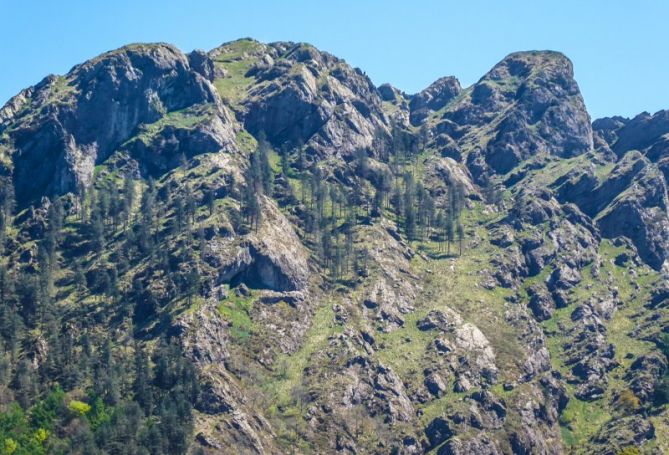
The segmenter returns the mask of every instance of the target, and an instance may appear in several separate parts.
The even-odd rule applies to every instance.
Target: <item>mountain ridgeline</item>
[[[566,56],[552,51],[519,52],[507,56],[471,87],[462,87],[455,77],[444,77],[412,96],[386,84],[376,87],[362,71],[307,44],[241,39],[209,51],[185,54],[169,44],[134,44],[104,54],[18,93],[0,111],[0,452],[10,454],[512,454],[669,454],[669,196],[669,111],[591,121]]]

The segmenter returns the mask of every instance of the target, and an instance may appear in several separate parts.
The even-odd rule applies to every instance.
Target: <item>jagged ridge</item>
[[[522,52],[509,55],[473,86],[463,89],[455,78],[441,78],[419,94],[407,95],[389,86],[375,87],[363,72],[307,44],[258,42],[246,39],[187,55],[168,45],[131,45],[103,55],[21,92],[0,111],[0,152],[3,180],[3,276],[41,276],[55,262],[60,270],[33,306],[20,289],[13,307],[37,336],[22,340],[35,371],[45,374],[57,342],[43,336],[47,322],[33,310],[54,302],[61,332],[90,337],[100,345],[113,328],[114,356],[122,363],[132,351],[153,350],[158,337],[175,339],[186,359],[197,368],[200,391],[191,398],[193,430],[187,443],[213,454],[229,450],[279,454],[291,447],[303,452],[422,453],[563,453],[575,448],[599,454],[633,445],[648,452],[665,450],[666,405],[656,401],[668,369],[661,336],[667,329],[666,282],[669,229],[667,217],[667,113],[590,121],[568,59],[556,52]],[[438,221],[427,216],[431,204],[446,213],[457,206],[465,245],[461,255],[445,253]],[[267,193],[254,179],[257,154],[265,154],[275,175],[269,193],[259,196],[250,223],[248,188]],[[143,194],[112,215],[99,194],[131,194],[130,186]],[[49,254],[55,200],[62,202],[65,226]],[[406,200],[410,187],[420,194],[419,226],[410,227]],[[56,376],[70,398],[110,400],[104,393],[83,396]],[[82,327],[68,328],[82,314],[100,315]],[[15,400],[25,389],[16,381],[6,388]],[[325,232],[334,239],[336,253],[327,257]],[[332,270],[338,254],[347,257],[345,270]],[[8,205],[10,183],[17,197],[16,213]],[[64,427],[53,438],[71,436]],[[156,396],[166,393],[156,381]],[[21,370],[10,361],[12,375]]]

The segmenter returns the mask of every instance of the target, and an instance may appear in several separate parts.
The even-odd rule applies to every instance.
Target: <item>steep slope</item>
[[[172,135],[184,126],[192,130],[216,113],[217,124],[207,125],[207,132],[184,132],[188,136],[206,136],[195,139],[205,144],[186,144],[185,150],[193,151],[204,145],[211,151],[235,146],[231,122],[208,80],[191,67],[187,57],[174,47],[167,45],[133,45],[103,55],[74,68],[65,76],[49,76],[36,86],[24,91],[9,102],[0,115],[3,120],[0,129],[3,135],[0,147],[4,155],[20,155],[22,159],[9,161],[6,156],[2,162],[12,167],[18,204],[23,207],[45,195],[59,195],[82,190],[91,185],[94,166],[104,161],[143,125],[156,124],[147,128],[145,141],[166,128],[172,129],[166,134]],[[175,162],[174,157],[162,156],[156,160],[164,163]],[[140,156],[142,163],[148,165],[151,157]]]
[[[508,56],[475,84],[464,91],[453,100],[434,112],[425,120],[432,130],[437,146],[454,141],[476,179],[481,183],[486,176],[508,173],[526,159],[546,154],[561,157],[572,157],[592,150],[592,131],[588,114],[573,75],[572,63],[563,55],[555,52],[520,52]]]
[[[353,69],[341,60],[306,44],[284,43],[263,44],[250,40],[240,40],[214,49],[210,54],[222,76],[214,82],[224,97],[228,97],[236,107],[247,130],[256,136],[262,130],[277,149],[305,144],[308,153],[317,155],[319,159],[334,156],[351,158],[357,149],[368,149],[373,156],[383,151],[383,139],[389,135],[389,124],[381,108],[381,100],[372,82],[359,70]],[[244,81],[239,85],[235,83],[236,78]]]
[[[1,211],[0,334],[2,338],[0,438],[15,453],[395,453],[406,454],[543,453],[663,453],[669,449],[667,366],[669,318],[666,138],[669,122],[665,113],[597,120],[592,127],[568,59],[556,52],[519,52],[506,57],[472,87],[462,88],[456,78],[441,78],[417,95],[407,95],[388,85],[376,88],[363,72],[310,45],[244,39],[185,55],[170,45],[132,45],[102,55],[22,92],[0,110]]]

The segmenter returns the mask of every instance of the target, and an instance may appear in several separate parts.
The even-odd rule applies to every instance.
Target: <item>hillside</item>
[[[134,44],[106,53],[20,92],[0,110],[0,450],[10,454],[281,454],[285,453],[412,454],[669,454],[669,196],[669,111],[591,121],[567,56],[551,51],[518,52],[507,56],[472,86],[463,88],[455,77],[440,78],[420,93],[409,95],[387,84],[376,87],[363,71],[308,44],[243,39],[186,55],[170,44]]]

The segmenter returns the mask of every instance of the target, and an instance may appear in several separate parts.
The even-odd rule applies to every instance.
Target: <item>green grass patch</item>
[[[230,323],[230,332],[233,338],[242,342],[249,340],[254,331],[254,323],[251,317],[251,312],[256,298],[252,290],[250,296],[238,296],[233,293],[219,304],[218,308],[221,315],[224,319]]]
[[[325,346],[329,337],[341,328],[334,322],[334,312],[331,301],[326,300],[316,311],[313,317],[311,326],[304,338],[305,342],[298,351],[292,354],[285,354],[278,357],[276,363],[277,367],[275,373],[266,380],[262,387],[266,396],[270,397],[274,407],[281,407],[288,406],[292,403],[291,392],[293,388],[301,383],[305,368],[310,365],[312,356]]]
[[[137,137],[145,143],[149,143],[152,139],[166,127],[170,127],[184,129],[190,129],[206,120],[213,109],[213,105],[206,105],[193,108],[189,108],[170,112],[166,114],[160,119],[154,123],[141,125]]]
[[[236,140],[238,148],[243,152],[249,154],[255,150],[257,146],[257,142],[255,138],[249,133],[245,130],[241,130],[236,133]]]

